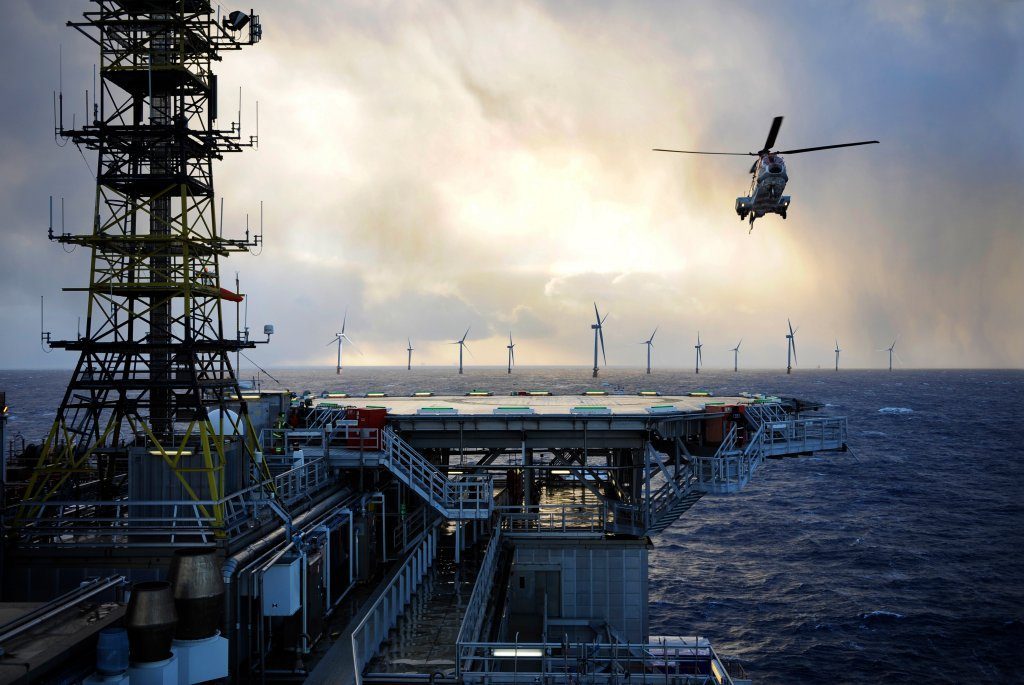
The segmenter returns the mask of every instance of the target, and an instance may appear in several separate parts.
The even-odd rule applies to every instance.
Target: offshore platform
[[[705,636],[649,634],[647,569],[651,541],[704,496],[737,493],[769,459],[846,449],[846,419],[809,415],[818,406],[790,398],[595,393],[560,397],[541,391],[501,397],[478,391],[463,396],[303,395],[241,387],[230,355],[257,344],[244,334],[225,335],[224,307],[242,296],[221,287],[220,258],[253,247],[260,238],[228,239],[216,219],[213,160],[256,143],[237,123],[219,126],[215,64],[225,52],[258,43],[263,31],[255,11],[222,14],[207,0],[99,0],[73,27],[98,44],[100,84],[89,121],[56,132],[97,155],[95,212],[84,232],[51,234],[51,239],[90,250],[88,296],[85,333],[73,341],[45,341],[79,356],[51,429],[39,445],[23,445],[4,454],[0,683],[166,683],[300,681],[319,683],[749,683],[740,666],[720,656]]]

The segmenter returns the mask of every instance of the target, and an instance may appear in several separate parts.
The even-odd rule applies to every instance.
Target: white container
[[[179,676],[178,685],[191,685],[229,677],[228,665],[229,641],[218,633],[216,635],[198,640],[173,640],[172,651],[179,660]]]
[[[268,616],[292,616],[301,608],[300,579],[301,558],[286,559],[275,564],[265,572],[263,580],[263,595],[262,599],[263,615]]]

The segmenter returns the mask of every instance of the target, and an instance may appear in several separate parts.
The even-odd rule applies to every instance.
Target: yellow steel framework
[[[68,23],[100,46],[100,86],[90,120],[80,127],[64,128],[62,115],[56,134],[97,155],[97,192],[90,232],[50,235],[53,240],[90,249],[90,285],[75,289],[89,294],[85,333],[78,340],[54,341],[51,345],[79,352],[78,361],[19,508],[17,517],[24,535],[52,500],[129,502],[141,492],[179,493],[195,503],[215,534],[224,535],[228,468],[237,453],[242,476],[231,483],[269,483],[269,471],[256,456],[256,436],[228,354],[255,344],[223,335],[222,299],[236,296],[220,288],[219,258],[253,247],[259,240],[225,238],[217,224],[212,168],[214,159],[256,144],[256,136],[243,137],[239,121],[222,130],[217,125],[217,79],[211,68],[222,52],[258,42],[261,32],[258,16],[236,12],[222,18],[206,0],[98,0],[82,21]],[[128,472],[130,454],[162,462],[164,471],[147,466],[144,476]],[[240,410],[230,413],[225,405],[229,396],[238,397]],[[210,419],[213,409],[219,410],[218,426]]]

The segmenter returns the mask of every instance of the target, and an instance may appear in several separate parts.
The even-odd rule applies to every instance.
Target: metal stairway
[[[401,481],[421,497],[447,519],[460,521],[467,520],[486,519],[491,515],[494,505],[492,480],[490,476],[465,475],[452,480],[398,436],[389,426],[381,430],[381,452],[380,465],[384,466]]]
[[[648,505],[649,515],[645,531],[649,535],[663,532],[698,501],[705,493],[695,488],[693,465],[688,462],[681,463],[677,469],[665,466],[661,459],[661,455],[648,443],[647,458],[653,464],[657,464],[664,482],[650,497]]]

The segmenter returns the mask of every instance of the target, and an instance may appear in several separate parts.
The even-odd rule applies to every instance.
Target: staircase
[[[700,499],[705,493],[695,488],[694,472],[691,462],[680,464],[678,469],[666,466],[661,462],[660,455],[649,443],[646,451],[648,460],[659,465],[663,479],[662,485],[651,495],[648,505],[649,516],[646,527],[648,535],[663,532]]]
[[[648,535],[661,533],[676,521],[705,494],[700,491],[692,490],[686,494],[672,499],[668,504],[655,512],[651,524],[646,531]]]
[[[421,455],[390,428],[381,429],[381,455],[379,463],[387,469],[447,519],[460,521],[490,518],[494,506],[492,479],[488,476],[461,476],[456,479],[451,479]]]

